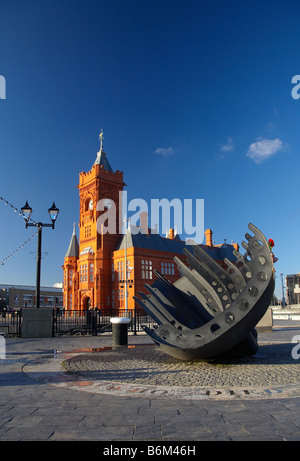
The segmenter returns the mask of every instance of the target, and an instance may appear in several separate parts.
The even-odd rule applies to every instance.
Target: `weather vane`
[[[101,132],[99,136],[100,144],[100,151],[102,150],[103,146],[103,141],[104,137],[103,133],[103,129],[101,129]]]

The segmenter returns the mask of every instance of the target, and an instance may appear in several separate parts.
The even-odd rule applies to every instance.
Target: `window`
[[[132,265],[131,267],[130,262],[128,258],[127,260],[127,279],[132,279],[132,275],[134,267],[133,268],[133,263],[132,261]]]
[[[32,295],[23,295],[23,306],[26,307],[32,307]]]
[[[175,267],[174,263],[166,262],[161,262],[161,274],[164,275],[175,275]]]
[[[152,279],[152,261],[144,260],[142,260],[141,263],[141,271],[142,279]]]
[[[114,272],[117,271],[118,273],[118,278],[119,282],[122,281],[124,281],[126,276],[125,273],[125,260],[122,260],[112,265],[112,278],[113,282],[115,279]],[[130,262],[128,258],[127,261],[127,281],[131,276],[131,272],[132,274],[133,267],[130,266]]]
[[[87,264],[82,264],[80,267],[80,282],[87,282]]]
[[[63,307],[63,298],[61,297],[56,297],[55,299],[56,305],[56,307]]]
[[[91,237],[91,225],[86,225],[84,229],[84,234],[85,238],[87,238]]]
[[[65,304],[64,308],[67,309],[72,309],[72,294],[69,294],[69,298],[67,294],[65,294]],[[56,304],[56,308],[58,307],[62,307],[62,298],[55,298],[59,300],[60,301]]]
[[[65,287],[70,286],[72,286],[72,280],[74,272],[73,270],[69,270],[68,272],[67,268],[64,272],[64,285]]]
[[[94,265],[95,264],[91,263],[89,265],[89,281],[92,282],[93,282],[94,278]]]
[[[118,261],[117,266],[118,275],[119,281],[122,280],[124,280],[124,264],[123,259],[122,261]]]
[[[47,296],[49,297],[45,297],[45,307],[54,307],[55,305],[55,297],[53,296]]]

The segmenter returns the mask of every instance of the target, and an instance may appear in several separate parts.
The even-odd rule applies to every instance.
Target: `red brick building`
[[[145,283],[152,284],[155,278],[154,270],[158,271],[173,283],[181,276],[173,259],[176,256],[186,263],[188,259],[182,251],[187,246],[171,228],[167,237],[163,237],[158,233],[148,228],[147,214],[141,214],[140,228],[134,230],[129,226],[124,236],[122,232],[122,213],[120,199],[120,193],[125,185],[123,181],[123,172],[118,170],[113,172],[102,146],[102,138],[101,145],[95,162],[89,172],[82,172],[79,176],[79,204],[80,208],[79,227],[79,243],[76,235],[75,224],[69,247],[65,256],[63,268],[64,274],[64,308],[68,310],[86,310],[90,308],[111,309],[134,309],[134,303],[133,296],[144,290],[146,294]],[[222,245],[214,246],[212,240],[212,231],[208,229],[205,233],[206,239],[206,245],[201,245],[215,260],[233,259],[232,252],[236,245]],[[109,218],[110,210],[115,212],[115,225],[114,232],[106,232],[102,229]],[[127,258],[127,267],[124,266]]]

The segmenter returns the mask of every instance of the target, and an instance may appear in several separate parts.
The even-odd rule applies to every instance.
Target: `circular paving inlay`
[[[182,387],[201,386],[233,387],[240,386],[274,386],[291,384],[300,382],[300,370],[299,363],[291,358],[291,344],[261,345],[258,353],[254,356],[246,359],[219,361],[215,360],[207,361],[184,361],[168,356],[155,346],[140,346],[80,355],[70,358],[63,363],[67,371],[75,373],[88,380],[99,381],[107,380],[135,384],[161,386],[178,386]]]
[[[187,399],[220,399],[279,398],[300,396],[300,371],[299,362],[293,359],[291,353],[292,345],[287,343],[260,344],[258,353],[253,357],[237,360],[181,361],[162,352],[158,346],[152,345],[144,345],[123,347],[118,349],[106,348],[89,352],[62,353],[60,362],[52,360],[52,370],[57,369],[57,373],[49,374],[49,363],[42,359],[26,365],[23,370],[35,379],[46,381],[57,386],[83,390],[89,392],[126,396]]]

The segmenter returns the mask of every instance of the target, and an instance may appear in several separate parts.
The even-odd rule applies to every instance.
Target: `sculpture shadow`
[[[260,345],[257,353],[250,357],[246,357],[237,359],[219,358],[210,359],[209,363],[222,364],[227,364],[262,365],[272,364],[274,365],[279,364],[277,365],[291,364],[295,365],[297,362],[292,356],[292,350],[295,345],[291,343],[280,343],[276,344],[266,344]]]

